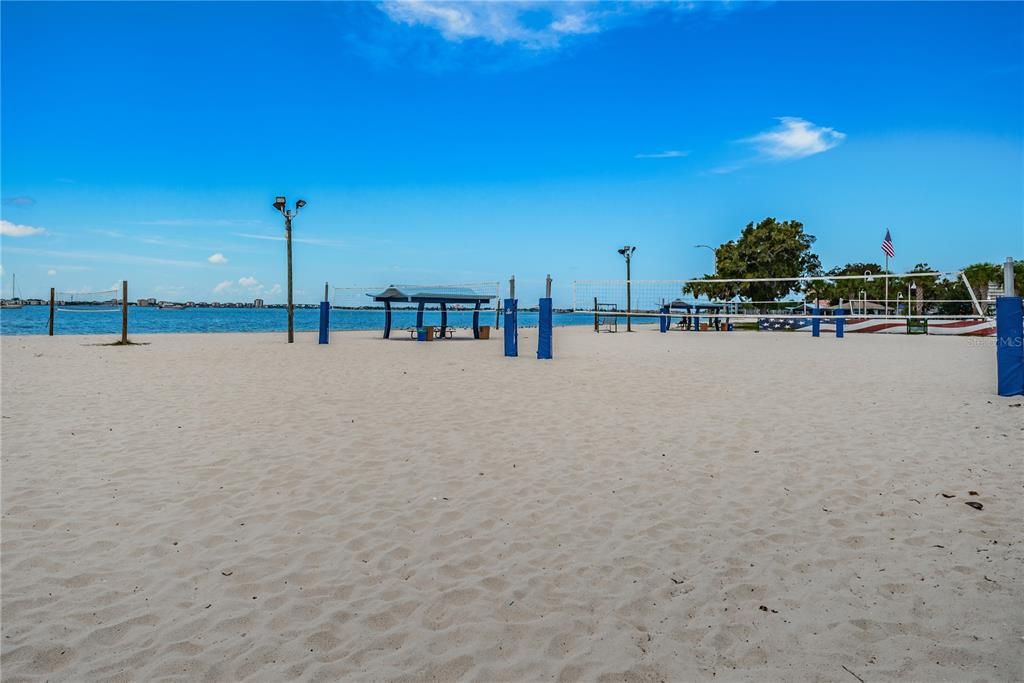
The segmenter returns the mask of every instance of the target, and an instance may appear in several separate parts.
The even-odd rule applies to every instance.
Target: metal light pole
[[[627,312],[627,332],[631,332],[631,270],[631,256],[637,247],[627,245],[617,250],[619,254],[624,256],[626,264]]]
[[[277,196],[273,205],[283,216],[285,221],[285,233],[287,248],[287,306],[288,328],[288,343],[294,343],[294,315],[293,292],[292,245],[292,220],[306,204],[305,200],[300,199],[296,201],[294,211],[286,208],[286,198],[282,196]]]
[[[717,255],[716,249],[708,245],[702,244],[697,244],[699,245],[694,245],[694,248],[704,248],[709,250],[715,255]]]

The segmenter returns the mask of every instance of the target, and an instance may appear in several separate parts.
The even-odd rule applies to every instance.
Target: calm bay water
[[[284,308],[192,308],[173,310],[131,306],[129,310],[129,334],[221,332],[280,332],[287,330],[287,314]],[[120,334],[121,312],[68,312],[57,310],[54,334]],[[43,335],[47,333],[48,306],[27,306],[20,309],[5,309],[0,312],[0,335]],[[347,311],[331,310],[331,330],[383,330],[383,314],[370,311]],[[295,309],[295,327],[297,331],[316,331],[319,327],[319,311],[314,309]],[[588,314],[554,313],[555,326],[593,324],[593,316]],[[392,332],[397,335],[404,329],[415,326],[415,312],[395,312]],[[471,328],[472,314],[464,312],[448,312],[449,327]],[[519,327],[537,326],[537,313],[520,311]],[[423,322],[428,325],[439,325],[438,312],[426,311]],[[481,312],[480,324],[494,326],[495,312]]]

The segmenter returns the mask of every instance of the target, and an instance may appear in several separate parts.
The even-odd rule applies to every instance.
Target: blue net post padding
[[[836,309],[835,314],[835,334],[836,338],[843,338],[844,336],[845,316],[847,312],[845,309]]]
[[[1002,396],[1011,396],[1024,395],[1024,310],[1021,297],[1004,296],[996,298],[996,328],[997,342],[996,346],[998,394]]]
[[[319,344],[329,344],[330,307],[330,303],[326,301],[320,303],[319,330]]]
[[[670,310],[668,306],[663,306],[661,309],[661,314],[662,314],[659,318],[659,331],[662,333],[667,333],[669,329],[670,325],[670,319],[669,314]]]
[[[504,306],[505,325],[504,334],[504,355],[508,357],[518,357],[518,336],[517,313],[517,299],[504,299]]]
[[[812,315],[815,316],[812,320],[812,337],[820,337],[821,319],[817,316],[821,315],[821,309],[817,308],[812,308]]]
[[[537,359],[552,359],[552,331],[553,315],[552,298],[540,298],[539,303],[538,328],[538,340]]]

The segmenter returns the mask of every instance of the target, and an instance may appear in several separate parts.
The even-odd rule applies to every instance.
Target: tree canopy
[[[804,232],[803,223],[794,220],[778,221],[771,216],[756,224],[748,223],[737,240],[732,240],[721,245],[715,250],[716,274],[705,275],[703,279],[790,278],[818,274],[821,267],[819,258],[810,250],[816,238]],[[756,301],[770,301],[802,289],[796,282],[706,283],[694,282],[686,285],[684,291],[698,296],[703,295],[716,299],[729,299],[740,297]]]

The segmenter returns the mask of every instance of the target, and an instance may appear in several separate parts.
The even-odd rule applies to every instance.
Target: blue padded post
[[[320,303],[319,336],[319,344],[329,344],[329,338],[330,303],[325,301]]]
[[[820,337],[821,318],[817,317],[812,318],[812,337]],[[812,316],[819,316],[820,314],[820,309],[816,308],[812,308]]]
[[[670,327],[669,308],[668,306],[664,306],[660,309],[662,314],[659,319],[659,331],[662,333],[666,333]]]
[[[1002,396],[1011,396],[1024,395],[1024,308],[1023,297],[1003,296],[996,298],[996,329],[997,339],[996,348],[997,362],[998,394]]]
[[[518,357],[518,337],[517,314],[517,299],[504,299],[504,306],[505,325],[504,334],[504,355],[508,357]]]
[[[552,335],[553,315],[552,298],[539,298],[539,305],[538,328],[538,342],[537,359],[552,359]]]
[[[845,313],[845,309],[836,309],[835,330],[835,334],[836,338],[844,338]]]

